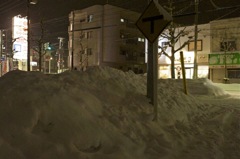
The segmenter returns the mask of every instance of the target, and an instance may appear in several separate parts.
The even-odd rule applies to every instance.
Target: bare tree
[[[162,55],[162,54],[169,58],[171,62],[171,78],[175,78],[175,54],[185,47],[189,42],[191,40],[189,39],[186,41],[181,45],[177,48],[176,47],[177,42],[179,41],[181,37],[187,35],[188,33],[189,32],[184,30],[186,30],[186,27],[183,27],[183,29],[179,30],[179,27],[181,27],[173,22],[172,22],[166,30],[161,34],[159,39],[166,39],[167,41],[165,46],[160,46],[159,44],[159,47],[161,50],[159,54]],[[169,55],[168,51],[167,53],[166,50],[169,46],[171,50]]]
[[[42,70],[42,60],[43,56],[47,53],[45,53],[43,48],[44,40],[45,31],[44,27],[43,18],[40,22],[40,26],[41,32],[40,37],[36,40],[37,48],[33,48],[34,51],[37,52],[38,56],[39,71],[41,72]]]
[[[227,41],[228,39],[226,38],[227,36],[225,31],[225,37],[221,39],[221,51],[225,52],[224,53],[224,81],[225,83],[229,80],[227,72],[227,65],[228,61],[227,63],[229,57],[227,56],[227,52],[230,51],[232,51],[231,47],[232,49],[232,47],[235,48],[231,45],[233,44],[229,41]]]
[[[171,63],[171,78],[175,79],[175,54],[185,47],[185,46],[189,44],[190,40],[191,39],[189,39],[179,46],[177,48],[176,44],[179,42],[180,38],[184,36],[189,34],[189,31],[186,31],[186,27],[181,27],[180,29],[180,25],[177,24],[173,21],[172,21],[165,31],[160,35],[159,40],[163,39],[167,41],[166,44],[167,45],[161,46],[158,47],[162,50],[159,53],[160,57],[162,54],[164,55],[170,59]],[[175,8],[173,5],[173,0],[168,0],[168,6],[164,6],[164,8],[168,11],[171,16],[173,16],[173,11]],[[176,11],[177,15],[178,14],[185,10],[183,9],[179,10],[181,11]],[[166,52],[167,48],[170,48],[170,53]]]

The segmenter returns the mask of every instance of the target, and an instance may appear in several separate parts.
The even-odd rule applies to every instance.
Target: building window
[[[87,34],[87,38],[90,39],[93,37],[92,33],[93,35],[93,31],[88,31]]]
[[[121,50],[120,53],[120,55],[126,55],[127,53],[127,51],[125,50]]]
[[[145,41],[144,38],[138,37],[138,42],[144,42]]]
[[[188,45],[188,51],[194,51],[195,49],[194,48],[195,42],[194,41],[190,41]],[[202,40],[197,40],[197,51],[202,51]]]
[[[87,20],[89,21],[87,22],[92,22],[93,20],[93,15],[88,15]]]
[[[84,54],[88,55],[92,55],[92,49],[90,48],[85,48],[84,53]]]
[[[73,45],[72,40],[72,39],[69,39],[69,47],[72,48],[72,43]]]
[[[228,78],[240,78],[240,69],[228,69]]]
[[[80,18],[80,23],[82,23],[86,22],[86,18]]]
[[[84,39],[90,39],[94,36],[92,36],[92,31],[87,31],[89,32],[82,32],[79,37],[81,39],[79,40]]]
[[[120,33],[120,37],[121,39],[125,39],[129,37],[129,33]]]
[[[121,17],[120,22],[125,23],[129,22],[128,21],[127,19],[123,18],[122,19]]]
[[[85,32],[81,32],[79,37],[80,39],[81,40],[85,38],[86,38],[86,33]]]
[[[127,61],[137,61],[137,57],[135,52],[127,52],[125,56]]]
[[[162,47],[165,47],[169,45],[169,42],[167,41],[163,42],[161,44]]]
[[[226,42],[221,42],[220,45],[220,51],[235,51],[236,49],[236,45],[235,41],[224,41]]]
[[[137,44],[138,40],[134,38],[130,38],[132,39],[126,39],[126,44]]]

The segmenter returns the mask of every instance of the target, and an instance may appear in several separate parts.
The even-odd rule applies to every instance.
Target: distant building
[[[175,53],[175,77],[178,78],[178,77],[182,78],[182,70],[180,60],[180,51],[183,51],[184,59],[184,64],[185,68],[186,78],[191,79],[193,78],[194,66],[194,26],[187,26],[185,29],[186,35],[183,34],[179,39],[175,45],[175,49],[176,49],[180,48],[183,44],[189,40],[189,44],[184,47],[178,52]],[[200,31],[198,34],[197,45],[197,54],[198,74],[198,78],[208,78],[209,72],[208,58],[210,51],[210,38],[211,40],[210,31],[210,25],[208,24],[202,24],[197,26]],[[163,55],[161,55],[159,59],[159,78],[171,78],[171,67],[170,69],[171,62],[169,58]],[[168,40],[169,39],[163,39],[159,41],[159,45],[163,47],[166,45],[167,46]],[[181,28],[176,28],[177,31],[175,33],[176,35],[185,28],[183,27],[179,27]],[[171,48],[166,46],[166,52],[171,55]],[[161,51],[160,49],[159,52]]]
[[[210,22],[212,39],[211,37],[211,53],[209,56],[210,78],[212,81],[217,82],[223,82],[224,79],[229,79],[230,84],[231,83],[240,83],[240,18],[229,18],[231,19],[218,20]]]
[[[211,21],[210,23],[198,25],[198,26],[197,53],[198,78],[208,78],[214,82],[219,83],[240,83],[240,18],[232,18],[228,19]],[[180,57],[179,52],[183,50],[184,56],[186,78],[190,79],[193,77],[194,57],[194,26],[187,26],[185,30],[190,34],[181,37],[175,45],[175,49],[179,48],[182,44],[190,39],[190,43],[183,48],[175,54],[175,77],[177,78],[179,72],[182,79],[181,72]],[[161,55],[159,59],[159,78],[171,78],[170,67],[171,63],[168,57]],[[162,46],[167,45],[169,39],[163,39],[159,41],[159,45]],[[171,49],[167,46],[166,51],[167,53],[171,54]],[[177,30],[181,30],[184,28],[176,28]],[[178,32],[175,33],[178,34]]]
[[[69,67],[71,68],[73,63],[73,68],[78,69],[83,69],[89,66],[108,66],[123,70],[124,71],[132,70],[136,73],[146,72],[145,53],[145,41],[144,37],[136,27],[135,24],[140,15],[139,13],[110,5],[106,4],[107,5],[96,5],[80,10],[72,11],[69,15],[70,26],[69,27]]]

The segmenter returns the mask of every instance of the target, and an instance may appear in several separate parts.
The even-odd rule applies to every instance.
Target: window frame
[[[194,51],[195,50],[194,46],[195,47],[194,45],[195,41],[190,41],[188,44],[188,51]],[[203,47],[202,40],[197,40],[197,51],[202,51],[203,49]]]

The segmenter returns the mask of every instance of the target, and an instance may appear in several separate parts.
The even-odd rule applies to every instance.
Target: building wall
[[[74,17],[73,12],[69,14],[70,25],[69,28],[69,57],[71,57],[72,51],[72,42],[74,38],[73,48],[74,58],[74,67],[79,68],[96,65],[107,66],[118,68],[124,70],[128,70],[130,69],[135,70],[136,74],[140,70],[146,70],[146,65],[144,62],[144,41],[138,41],[138,38],[144,39],[139,30],[135,26],[135,22],[141,14],[131,11],[127,10],[107,4],[108,5],[96,5],[82,10],[74,11]],[[84,52],[83,50],[89,50],[89,48],[91,53]],[[72,33],[72,29],[75,29],[74,33]],[[126,37],[122,37],[122,35],[127,35]],[[125,49],[125,53],[123,53],[123,49]],[[121,21],[122,18],[125,21]],[[89,36],[90,31],[91,35]]]
[[[101,5],[96,5],[86,9],[74,11],[74,14],[72,11],[69,15],[70,24],[69,29],[69,58],[72,54],[72,50],[73,52],[74,58],[73,67],[80,69],[84,67],[95,65],[99,65],[100,62],[99,55],[102,51],[101,45],[102,29],[102,14],[103,9]],[[69,61],[70,65],[68,66],[71,67],[71,58],[70,57]],[[74,32],[72,32],[72,29],[74,29]],[[71,42],[74,41],[74,43]]]
[[[185,29],[186,34],[180,38],[178,42],[175,45],[175,50],[179,48],[186,42],[190,39],[190,43],[180,50],[179,52],[175,53],[175,77],[178,78],[178,71],[180,74],[180,78],[182,78],[181,71],[182,70],[180,60],[180,51],[183,51],[185,68],[186,76],[186,78],[192,78],[193,74],[194,58],[194,33],[195,29],[194,26],[189,26],[185,27],[181,27],[176,29],[176,36],[181,30]],[[201,24],[203,25],[198,25],[198,31],[199,29],[198,38],[198,48],[197,55],[198,73],[198,77],[200,78],[204,78],[208,77],[208,55],[210,52],[210,38],[211,40],[210,31],[210,25],[208,24]],[[171,78],[170,66],[171,62],[169,58],[163,55],[159,58],[160,71],[159,69],[159,78]],[[158,42],[160,46],[163,46],[165,42],[169,42],[168,41],[167,39],[162,39]],[[167,46],[166,52],[171,55],[171,48]],[[161,49],[159,49],[160,53]]]
[[[212,37],[211,42],[212,50],[211,48],[210,60],[209,64],[211,73],[210,79],[214,82],[222,83],[225,79],[229,78],[228,82],[233,83],[240,83],[240,18],[232,18],[230,19],[218,20],[210,22],[211,28],[211,33]]]

